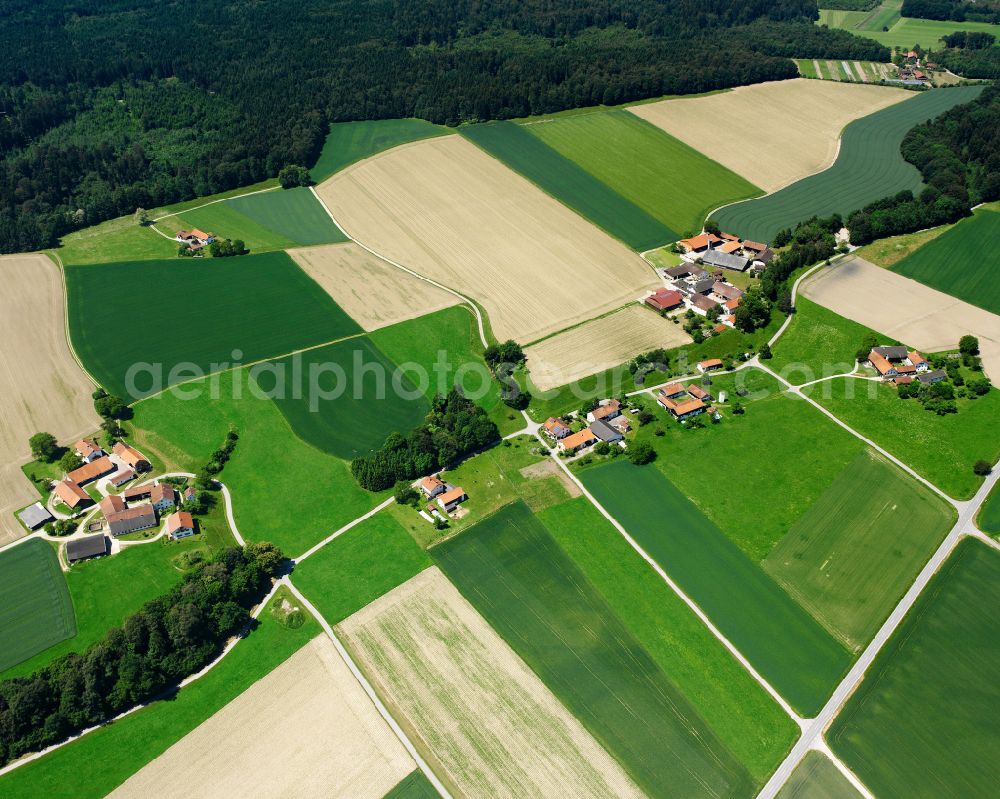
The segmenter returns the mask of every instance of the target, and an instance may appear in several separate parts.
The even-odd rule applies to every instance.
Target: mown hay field
[[[621,460],[584,471],[581,476],[587,488],[681,587],[789,703],[807,717],[820,708],[850,663],[850,653],[758,566],[749,559],[655,467],[635,467]]]
[[[370,331],[435,312],[462,302],[460,298],[392,266],[353,243],[296,249],[288,252],[298,265],[326,291],[334,301],[366,330]]]
[[[954,513],[938,496],[871,449],[860,452],[826,491],[795,524],[763,562],[763,568],[840,641],[857,652],[876,632],[948,531],[954,520]]]
[[[253,362],[359,333],[361,328],[283,252],[217,259],[183,259],[66,267],[69,296],[69,324],[73,343],[83,363],[108,391],[131,400],[191,377],[191,373],[169,375],[177,364],[189,363],[206,372],[218,370],[221,364]],[[126,379],[130,367],[144,362],[162,368],[162,385],[154,386],[147,372],[136,378],[130,388]],[[94,310],[110,308],[106,314]]]
[[[641,793],[610,756],[434,566],[345,620],[338,628],[380,694],[401,716],[442,776],[465,797],[510,797],[567,795],[601,797],[642,797]]]
[[[0,279],[4,288],[0,293],[0,383],[0,544],[22,535],[25,531],[10,514],[37,499],[37,493],[21,472],[20,465],[31,457],[27,438],[40,431],[47,431],[64,441],[85,434],[99,425],[90,396],[94,385],[76,362],[67,340],[65,322],[65,296],[60,270],[49,258],[38,253],[0,257]]]
[[[346,237],[333,221],[309,188],[297,187],[247,195],[226,200],[225,204],[255,222],[291,240],[298,245],[314,245],[347,241]]]
[[[385,256],[478,300],[485,308],[497,338],[530,341],[620,306],[656,283],[654,272],[641,258],[463,138],[449,135],[408,145],[353,165],[316,189],[347,233]]]
[[[74,608],[56,553],[50,544],[37,538],[0,553],[0,671],[5,670],[74,635],[76,631]]]
[[[978,337],[985,371],[995,379],[1000,379],[1000,315],[994,314],[892,271],[875,266],[855,256],[839,260],[834,267],[820,270],[801,286],[803,295],[839,314],[924,351],[955,350],[961,337],[967,333]]]
[[[777,799],[861,799],[861,796],[826,756],[815,750],[807,753],[778,793]]]
[[[347,166],[375,154],[412,141],[449,134],[452,130],[420,119],[386,119],[333,123],[317,162],[309,172],[313,182],[321,182]]]
[[[414,763],[345,664],[327,636],[320,635],[108,795],[114,799],[140,799],[151,796],[182,799],[193,795],[214,796],[350,796],[359,799],[380,799],[414,768]]]
[[[1000,617],[995,610],[1000,600],[1000,554],[974,539],[966,539],[956,548],[879,655],[860,686],[832,725],[827,737],[832,749],[875,795],[909,797],[916,799],[963,799],[994,796],[996,792],[996,750],[1000,743],[1000,697],[997,690],[997,663],[1000,658]]]
[[[989,254],[1000,237],[1000,211],[979,209],[972,218],[962,221],[894,265],[892,270],[995,314],[1000,314],[1000,283],[997,279],[995,262]]]
[[[982,86],[968,86],[923,92],[853,122],[844,130],[839,154],[833,165],[822,172],[802,179],[768,196],[731,205],[713,215],[721,227],[741,237],[759,241],[771,241],[777,232],[815,215],[825,216],[835,213],[846,215],[871,202],[904,190],[919,191],[923,185],[919,170],[903,159],[900,150],[901,140],[912,127],[935,117],[955,106],[973,100],[982,90]],[[887,89],[872,87],[872,91],[883,92]]]
[[[447,576],[567,708],[621,764],[647,795],[698,797],[751,795],[754,784],[745,767],[730,753],[682,693],[659,668],[593,586],[556,543],[523,501],[508,505],[463,534],[434,547],[430,553]]]
[[[616,366],[643,352],[658,348],[670,349],[692,341],[681,325],[661,317],[651,309],[634,304],[623,309],[589,322],[525,348],[532,383],[539,390],[549,390]]]
[[[523,175],[547,193],[637,251],[643,251],[679,238],[679,234],[657,218],[603,182],[579,164],[558,152],[529,131],[534,127],[506,121],[499,121],[466,127],[462,131],[462,135],[511,168]]]
[[[771,192],[830,166],[836,157],[841,133],[848,123],[908,98],[910,94],[902,89],[849,85],[815,80],[795,79],[740,87],[728,92],[693,98],[679,98],[631,107],[631,111],[683,141],[766,191]],[[732,124],[732,120],[748,120],[748,124]]]

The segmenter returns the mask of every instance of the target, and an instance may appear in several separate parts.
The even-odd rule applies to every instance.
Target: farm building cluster
[[[928,385],[943,381],[948,375],[942,370],[931,370],[928,361],[919,353],[904,346],[890,345],[888,346],[878,346],[872,349],[868,357],[868,362],[885,381],[898,385],[911,383],[915,380]]]
[[[459,507],[468,497],[464,489],[446,482],[436,475],[431,475],[420,480],[417,485],[422,494],[430,501],[425,508],[419,511],[421,517],[431,523],[439,520],[444,521],[443,513],[449,515],[454,514],[458,515]]]
[[[137,473],[148,471],[150,467],[149,461],[139,452],[132,447],[121,442],[117,442],[110,453],[106,452],[93,441],[85,439],[74,444],[75,453],[84,462],[81,466],[69,472],[60,480],[55,482],[52,495],[75,513],[94,504],[94,500],[83,487],[92,482],[106,479],[107,483],[117,488],[134,479]]]
[[[599,443],[615,444],[623,441],[625,433],[629,432],[631,428],[629,421],[623,414],[621,401],[615,399],[604,399],[586,415],[588,425],[582,429],[574,432],[571,426],[562,419],[551,417],[543,423],[542,430],[556,445],[560,451],[572,454]]]
[[[706,413],[713,416],[719,412],[712,404],[714,398],[710,391],[696,383],[692,383],[685,386],[679,382],[674,382],[666,385],[657,390],[655,396],[657,403],[662,407],[678,422]]]
[[[196,228],[189,230],[179,230],[175,236],[175,240],[184,245],[191,251],[196,252],[213,243],[216,239],[215,235]]]

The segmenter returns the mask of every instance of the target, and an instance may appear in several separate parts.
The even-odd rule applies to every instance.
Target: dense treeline
[[[947,48],[927,54],[928,60],[934,61],[946,67],[953,72],[967,78],[978,79],[1000,79],[1000,47],[990,46],[979,48]]]
[[[881,0],[821,0],[820,7],[826,9],[856,11],[865,11],[872,10],[880,4]]]
[[[213,660],[229,637],[241,631],[250,620],[249,609],[264,598],[284,559],[282,553],[270,544],[262,543],[227,549],[188,572],[170,592],[151,601],[83,653],[66,654],[32,675],[0,681],[0,764],[61,741],[83,729],[102,722],[160,694]]]
[[[901,16],[944,21],[973,21],[1000,24],[1000,3],[988,0],[980,0],[973,2],[966,0],[904,0],[901,9]]]
[[[463,396],[459,388],[454,388],[445,396],[437,395],[432,402],[432,409],[424,424],[405,436],[397,432],[391,433],[378,452],[352,460],[351,471],[361,487],[371,491],[381,491],[392,487],[401,480],[412,480],[419,476],[429,474],[467,455],[497,442],[500,437],[496,424],[489,419],[483,409]]]
[[[415,0],[403,4],[394,0],[285,0],[268,3],[230,3],[219,0],[74,0],[7,0],[0,29],[0,252],[50,246],[65,232],[132,211],[245,185],[277,174],[285,165],[314,163],[330,121],[417,116],[441,123],[519,116],[675,93],[688,93],[796,76],[796,67],[782,56],[886,59],[885,49],[873,42],[811,25],[817,14],[814,0]]]
[[[835,233],[843,227],[842,218],[837,214],[825,218],[813,217],[798,224],[795,228],[779,231],[773,243],[775,247],[787,248],[776,256],[761,276],[761,290],[764,297],[774,302],[783,313],[789,313],[792,309],[791,291],[787,281],[795,271],[831,257],[836,251]]]
[[[969,213],[972,206],[1000,198],[1000,87],[990,86],[974,101],[958,106],[929,122],[915,127],[904,138],[901,148],[904,158],[919,169],[926,186],[917,197],[907,191],[871,204],[849,216],[847,223],[853,244],[863,244],[878,238],[922,229],[956,221]]]

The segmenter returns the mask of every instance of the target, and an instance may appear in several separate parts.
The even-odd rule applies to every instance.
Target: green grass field
[[[585,497],[579,497],[536,513],[537,517],[602,596],[649,655],[703,717],[715,733],[748,769],[759,785],[763,783],[792,744],[796,734],[795,724],[722,646],[674,592],[629,545]]]
[[[381,512],[358,525],[320,550],[294,569],[294,583],[331,625],[336,624],[431,565],[431,561],[425,553],[389,513]]]
[[[436,799],[440,795],[419,769],[412,772],[385,795],[384,799]]]
[[[834,750],[875,795],[928,799],[988,797],[996,795],[996,750],[1000,743],[1000,700],[996,687],[996,665],[1000,657],[1000,616],[996,611],[1000,598],[1000,555],[978,541],[965,539],[931,582],[874,663],[863,682],[833,724],[826,738]]]
[[[205,676],[181,690],[174,698],[156,702],[112,724],[92,732],[72,743],[0,777],[0,794],[7,799],[35,799],[42,796],[58,799],[100,799],[256,682],[282,663],[321,631],[318,624],[306,613],[306,623],[297,629],[289,629],[275,620],[267,608],[260,618],[260,624]]]
[[[773,348],[773,357],[766,365],[791,383],[798,385],[820,378],[851,372],[854,368],[856,352],[867,335],[876,334],[880,342],[897,343],[889,338],[823,307],[800,295],[796,300],[796,311],[788,328]]]
[[[321,450],[347,460],[379,449],[388,434],[395,431],[405,434],[422,423],[430,410],[427,398],[367,337],[358,337],[291,356],[249,369],[251,374],[263,390],[271,394],[288,423],[299,437]],[[284,389],[295,374],[302,374],[301,391],[295,391],[295,381],[288,389]]]
[[[126,548],[117,555],[75,564],[64,577],[57,569],[55,577],[67,587],[71,622],[74,608],[78,609],[75,627],[71,623],[68,637],[10,668],[5,664],[0,679],[30,674],[55,659],[70,652],[82,653],[87,647],[101,639],[109,629],[122,623],[127,616],[139,610],[144,603],[164,593],[182,579],[183,573],[172,561],[183,552],[206,549],[200,535],[181,541],[168,543],[160,542]],[[0,557],[0,565],[5,562],[6,556],[23,548],[36,549],[40,543],[48,550],[50,545],[37,541],[17,547]]]
[[[464,595],[564,704],[648,794],[692,797],[741,796],[752,794],[752,779],[635,639],[613,611],[525,505],[517,502],[431,551],[436,562]]]
[[[655,467],[635,467],[621,460],[585,471],[582,476],[587,488],[700,607],[789,703],[807,717],[819,709],[850,663],[849,653],[830,634],[727,538],[716,526]]]
[[[892,270],[993,313],[1000,314],[1000,282],[996,278],[995,263],[985,254],[989,253],[1000,235],[1000,211],[980,209],[970,218],[962,221],[897,263]]]
[[[60,247],[52,251],[66,264],[86,264],[171,258],[177,255],[178,244],[158,235],[153,231],[138,225],[131,215],[107,221],[98,225],[67,234],[60,241]]]
[[[826,756],[816,751],[810,751],[797,766],[777,795],[777,799],[861,799],[861,796]]]
[[[856,652],[873,637],[894,605],[898,602],[954,522],[955,512],[935,494],[872,450],[861,451],[827,490],[796,523],[763,562],[763,568],[840,641]]]
[[[227,201],[217,202],[169,216],[155,223],[155,230],[149,230],[146,234],[160,238],[157,230],[172,237],[180,230],[195,228],[211,233],[219,239],[240,239],[251,252],[258,253],[295,247],[297,242],[272,228],[241,213]],[[281,189],[273,189],[263,194],[252,197],[278,194]],[[176,258],[179,243],[172,240],[173,254]]]
[[[231,424],[236,426],[240,437],[234,453],[219,478],[231,488],[237,526],[246,540],[269,540],[282,548],[292,558],[350,521],[371,509],[381,498],[359,489],[345,461],[316,449],[294,434],[275,402],[251,395],[246,369],[221,375],[216,378],[217,390],[213,399],[211,378],[184,388],[201,390],[196,395],[184,400],[173,391],[142,401],[135,406],[135,445],[158,456],[170,470],[198,471],[223,442]],[[240,387],[238,399],[234,384]]]
[[[805,388],[804,392],[855,429],[887,450],[951,496],[960,499],[970,498],[982,481],[972,470],[975,461],[982,458],[994,464],[1000,456],[1000,427],[995,423],[1000,416],[1000,391],[994,390],[975,400],[959,400],[958,413],[939,416],[925,410],[916,402],[899,399],[894,385],[862,383],[849,379],[836,379]]]
[[[829,169],[801,180],[773,194],[727,207],[713,215],[721,226],[745,238],[770,242],[778,231],[815,215],[848,214],[871,202],[907,189],[918,192],[923,186],[919,171],[903,159],[899,149],[903,137],[915,125],[933,118],[955,106],[972,100],[983,90],[980,85],[918,93],[911,98],[853,122],[845,128],[837,161]]]
[[[317,183],[325,180],[348,165],[380,152],[408,142],[448,134],[450,129],[418,119],[391,119],[365,121],[332,123],[321,153],[315,165],[310,171],[311,178]]]
[[[77,630],[73,603],[53,547],[44,541],[33,539],[0,553],[0,670],[6,670],[75,635]]]
[[[218,259],[185,259],[121,263],[66,269],[70,331],[74,348],[86,367],[112,393],[134,400],[148,392],[152,378],[144,372],[129,392],[125,376],[134,364],[150,363],[162,371],[162,388],[191,378],[193,374],[169,375],[177,364],[190,363],[209,373],[213,364],[233,362],[235,349],[244,363],[277,356],[360,332],[360,327],[283,252]]]
[[[623,109],[599,113],[577,115],[525,126],[528,131],[674,231],[683,233],[700,231],[705,218],[720,205],[763,193],[758,187],[651,124]]]
[[[848,30],[858,35],[873,39],[888,47],[907,50],[918,44],[925,49],[938,49],[941,37],[957,31],[984,32],[991,33],[1000,39],[1000,25],[977,22],[943,21],[900,17],[901,0],[887,0],[872,11],[849,11],[821,9],[818,24]]]
[[[813,59],[795,59],[797,65],[800,73],[803,77],[814,78],[820,78],[823,76],[819,74],[818,75]]]
[[[982,531],[995,536],[1000,532],[1000,488],[994,488],[980,510],[977,519],[977,524]]]
[[[462,129],[462,134],[486,151],[529,179],[547,193],[637,251],[643,251],[680,238],[679,234],[651,214],[604,183],[581,166],[558,152],[530,132],[533,128],[555,123],[551,121],[522,125],[504,121],[469,126]]]
[[[310,189],[300,186],[294,189],[265,192],[227,200],[224,204],[250,219],[299,245],[314,245],[349,241],[347,237],[334,222]]]

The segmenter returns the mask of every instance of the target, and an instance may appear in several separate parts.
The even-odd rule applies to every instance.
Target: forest
[[[901,16],[944,21],[971,21],[1000,24],[1000,2],[993,0],[904,0],[901,9]]]
[[[81,654],[71,652],[31,675],[0,681],[0,765],[59,742],[91,726],[99,724],[139,704],[159,696],[208,664],[231,636],[241,633],[250,621],[250,609],[264,598],[285,561],[281,552],[267,542],[226,549],[186,574],[170,592],[149,602]]]
[[[286,165],[312,165],[332,121],[415,116],[452,125],[465,121],[522,116],[596,104],[613,104],[667,94],[686,94],[797,75],[787,56],[887,60],[887,49],[873,41],[812,25],[818,14],[814,0],[374,0],[283,0],[279,2],[232,3],[221,0],[6,0],[0,30],[0,252],[19,251],[54,245],[65,232],[132,211],[226,190],[274,176]]]

